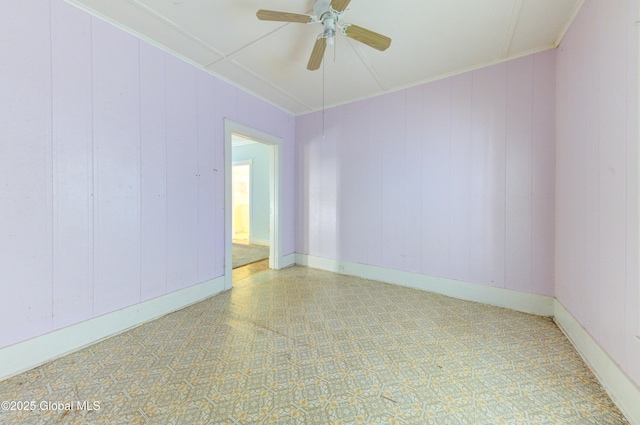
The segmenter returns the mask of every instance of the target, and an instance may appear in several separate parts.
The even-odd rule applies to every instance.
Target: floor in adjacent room
[[[238,242],[234,241],[232,244],[232,268],[234,269],[269,258],[269,247],[265,246]]]
[[[88,423],[123,424],[451,424],[622,424],[627,423],[561,331],[551,319],[397,286],[300,267],[278,271],[266,270],[247,276],[236,275],[233,289],[0,383],[0,400],[99,404],[99,410],[41,410],[18,412],[0,411],[1,424],[84,424]]]

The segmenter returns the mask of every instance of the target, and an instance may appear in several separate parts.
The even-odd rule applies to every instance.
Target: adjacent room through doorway
[[[270,204],[271,200],[270,185],[270,169],[271,163],[269,146],[234,134],[232,138],[232,263],[233,269],[269,259],[270,252]]]
[[[243,244],[250,244],[251,216],[251,165],[250,161],[234,162],[232,170],[232,204],[233,212],[232,216],[233,242]]]
[[[225,259],[224,263],[225,289],[231,289],[240,269],[240,264],[248,264],[254,267],[261,264],[266,268],[278,270],[292,262],[290,257],[285,264],[282,252],[282,196],[282,166],[283,162],[282,139],[273,135],[225,118],[225,152],[231,153],[224,158],[225,168]],[[232,200],[233,184],[233,168],[234,162],[238,165],[251,163],[248,187],[249,199],[248,244],[233,244],[233,204]],[[261,248],[265,253],[241,262],[237,261],[242,255],[241,249],[248,247]],[[268,259],[258,260],[266,255]]]

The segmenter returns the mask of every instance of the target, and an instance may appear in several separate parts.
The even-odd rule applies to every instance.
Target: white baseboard
[[[290,254],[282,257],[281,268],[286,268],[292,266],[296,264],[296,254]]]
[[[381,267],[330,259],[302,254],[296,254],[296,263],[313,268],[380,281],[437,293],[455,298],[478,302],[544,316],[553,316],[553,297],[527,293],[500,288],[476,284],[444,278]]]
[[[28,370],[134,327],[210,297],[224,290],[224,276],[137,304],[73,325],[0,349],[0,381]]]
[[[554,316],[556,322],[572,343],[616,404],[632,425],[640,425],[640,412],[636,407],[640,405],[640,390],[626,375],[571,314],[555,298],[492,287],[386,268],[299,254],[283,255],[282,268],[296,264],[343,274],[405,286],[454,297],[546,316]],[[224,290],[224,276],[79,323],[35,338],[0,349],[0,381],[8,378],[159,317],[203,300]]]
[[[633,425],[640,425],[640,389],[628,377],[582,326],[560,302],[555,299],[554,306],[554,319],[556,323],[565,334],[590,368],[606,391],[620,410]]]
[[[374,266],[335,260],[301,254],[296,254],[296,264],[347,275],[411,287],[458,298],[545,316],[553,316],[555,321],[577,350],[620,410],[633,425],[640,425],[640,394],[640,390],[597,343],[571,314],[553,297],[531,294],[448,279]]]

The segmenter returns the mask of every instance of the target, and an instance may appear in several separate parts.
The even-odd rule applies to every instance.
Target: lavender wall
[[[19,1],[4,1],[0,21],[0,94],[0,289],[0,347],[8,345],[204,281],[224,274],[224,204],[223,117],[228,118],[284,139],[284,255],[294,252],[293,226],[294,118],[271,106],[59,0]]]
[[[544,295],[554,295],[554,246],[555,100],[555,51],[548,51],[409,89],[327,110],[323,118],[320,112],[298,117],[296,123],[297,163],[297,252],[328,258],[415,272]]]
[[[556,294],[558,299],[636,383],[640,385],[640,342],[634,338],[640,333],[638,262],[638,28],[635,24],[638,16],[638,2],[634,0],[587,0],[563,41],[558,52],[557,83],[557,185]]]

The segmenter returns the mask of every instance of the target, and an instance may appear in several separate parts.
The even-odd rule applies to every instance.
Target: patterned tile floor
[[[549,319],[396,286],[299,267],[278,271],[266,270],[234,283],[234,289],[174,313],[0,383],[0,401],[36,401],[34,411],[0,411],[0,424],[17,424],[355,424],[622,424],[627,423],[556,325]],[[76,401],[88,403],[77,407]]]

